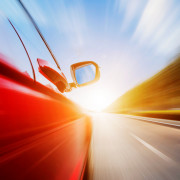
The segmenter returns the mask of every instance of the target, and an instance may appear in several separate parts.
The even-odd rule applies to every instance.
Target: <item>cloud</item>
[[[56,5],[59,6],[59,9],[55,11],[56,14],[53,19],[54,21],[56,26],[61,33],[66,36],[73,47],[77,47],[82,48],[84,43],[84,36],[83,38],[84,32],[88,29],[85,27],[87,27],[86,23],[85,14],[81,1],[77,1],[72,3],[65,1],[60,1],[60,3]]]
[[[170,54],[174,54],[178,53],[179,50],[180,52],[180,42],[176,39],[179,39],[180,37],[180,25],[177,25],[176,27],[175,25],[171,32],[167,38],[162,39],[161,43],[159,45],[158,52],[168,54],[166,55]]]
[[[122,13],[124,17],[122,21],[121,30],[122,31],[124,31],[128,29],[131,25],[136,18],[141,15],[141,11],[143,10],[144,4],[145,4],[147,0],[116,0],[115,2],[115,6],[118,11],[119,15],[120,14]]]
[[[174,49],[177,45],[178,47],[179,42],[175,41],[174,40],[180,37],[178,27],[179,22],[177,19],[179,10],[179,6],[174,2],[176,1],[162,0],[149,0],[143,12],[133,36],[133,40],[134,40],[139,44],[153,49],[157,52],[162,54],[173,53],[173,47]],[[169,42],[171,46],[171,47],[166,46],[167,42]]]
[[[147,40],[152,37],[152,35],[161,25],[164,19],[168,14],[167,13],[169,9],[170,5],[170,1],[166,0],[150,0],[147,4],[141,17],[135,32],[134,36],[139,38],[140,41],[143,42]]]

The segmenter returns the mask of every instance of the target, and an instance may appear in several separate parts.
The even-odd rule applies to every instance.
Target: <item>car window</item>
[[[7,62],[15,67],[15,68],[24,73],[32,78],[33,78],[32,68],[29,61],[28,57],[17,35],[7,19],[6,17],[0,16],[0,42],[1,40],[0,47],[0,55],[4,57],[2,58]]]
[[[48,62],[55,70],[59,71],[54,61],[44,43],[33,25],[27,16],[24,12],[24,11],[17,2],[18,1],[11,1],[10,3],[6,3],[4,0],[4,2],[1,7],[3,7],[1,9],[6,16],[10,19],[17,30],[23,41],[31,58],[34,69],[35,70],[36,80],[42,84],[52,89],[57,90],[56,86],[49,81],[41,74],[40,73],[38,67],[37,58],[39,58],[48,61]],[[41,22],[37,23],[40,24],[40,29],[44,24]]]

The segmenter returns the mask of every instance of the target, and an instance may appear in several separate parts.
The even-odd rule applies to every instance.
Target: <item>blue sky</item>
[[[56,1],[44,0],[23,0],[24,3],[35,19],[57,58],[63,70],[69,81],[72,81],[69,68],[72,63],[91,60],[97,62],[101,68],[101,80],[97,83],[90,86],[77,89],[65,95],[73,100],[90,109],[94,109],[97,105],[102,108],[106,106],[129,89],[143,81],[157,72],[165,66],[176,56],[180,49],[180,0],[60,0]],[[34,31],[31,31],[30,25],[18,6],[15,0],[8,1],[2,0],[0,3],[0,11],[7,15],[14,23],[22,35],[34,60],[39,56],[47,60],[51,58],[46,50],[41,50],[42,43]],[[33,43],[33,48],[29,45]]]

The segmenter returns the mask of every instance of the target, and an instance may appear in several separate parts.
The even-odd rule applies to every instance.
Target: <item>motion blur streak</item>
[[[108,107],[107,110],[108,112],[121,113],[131,113],[135,115],[143,115],[147,116],[180,120],[180,111],[177,110],[180,108],[180,56],[179,56],[166,67],[155,75],[142,83],[133,88],[127,92]]]
[[[22,0],[38,26],[60,64],[69,82],[73,81],[72,80],[69,69],[69,65],[79,61],[90,60],[96,61],[101,66],[101,78],[99,83],[70,92],[65,95],[74,101],[91,110],[102,110],[120,96],[141,82],[152,76],[163,68],[179,53],[180,41],[178,40],[180,36],[180,0],[103,0],[99,1],[95,0],[65,0],[55,1],[45,0],[41,1],[33,0]],[[12,22],[18,31],[30,54],[34,68],[35,68],[37,81],[49,86],[49,82],[37,72],[36,60],[39,58],[46,60],[54,64],[53,60],[33,26],[16,0],[9,1],[5,0],[0,0],[0,9]],[[2,34],[0,48],[2,53],[13,59],[16,57],[18,66],[24,71],[25,70],[31,75],[32,73],[30,67],[25,66],[23,52],[17,54],[13,45],[18,42],[11,36],[14,32],[10,33],[7,29],[3,29],[4,24],[4,20],[0,20],[1,27],[0,31]]]
[[[54,179],[78,179],[82,176],[82,172],[86,163],[86,159],[91,133],[91,123],[89,117],[81,113],[81,109],[77,105],[70,101],[60,94],[58,94],[42,85],[34,82],[31,78],[11,67],[0,59],[0,133],[0,179],[4,180],[15,179],[19,180],[24,179],[28,180],[37,179],[49,180]]]
[[[97,180],[136,179],[140,180],[143,179],[155,179],[162,180],[169,179],[178,180],[180,176],[180,158],[179,154],[180,150],[180,138],[180,130],[175,128],[149,123],[144,122],[133,119],[128,118],[117,115],[104,113],[98,113],[92,114],[93,120],[93,128],[94,128],[91,146],[91,152],[89,156],[89,179]]]

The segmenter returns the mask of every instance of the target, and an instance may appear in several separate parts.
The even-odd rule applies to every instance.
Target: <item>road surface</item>
[[[96,113],[92,114],[93,124],[93,132],[91,145],[89,154],[88,167],[88,179],[92,180],[111,180],[126,179],[139,180],[144,179],[148,180],[157,179],[163,179],[161,180],[169,179],[173,180],[174,179],[180,180],[180,129],[136,120],[131,118],[123,117],[121,115],[115,114]]]

